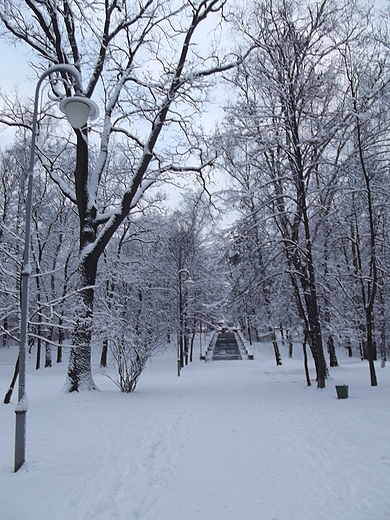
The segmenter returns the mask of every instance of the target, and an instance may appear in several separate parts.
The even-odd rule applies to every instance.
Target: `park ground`
[[[100,391],[66,394],[61,391],[65,380],[66,363],[47,369],[34,370],[34,359],[30,360],[27,378],[27,391],[30,405],[27,416],[26,463],[17,474],[13,473],[14,434],[16,390],[9,405],[0,404],[0,520],[372,520],[390,520],[390,369],[376,364],[379,386],[371,388],[367,363],[338,351],[340,366],[331,370],[325,389],[317,390],[315,380],[310,388],[306,385],[300,348],[296,345],[293,359],[287,358],[287,348],[282,347],[283,365],[276,368],[270,343],[259,343],[254,346],[255,360],[201,362],[198,354],[177,378],[175,352],[173,347],[151,359],[133,395],[122,394],[95,364],[94,377]],[[0,391],[5,394],[12,376],[17,347],[0,350]],[[349,399],[337,400],[335,384],[349,384]],[[311,365],[311,378],[316,375]]]

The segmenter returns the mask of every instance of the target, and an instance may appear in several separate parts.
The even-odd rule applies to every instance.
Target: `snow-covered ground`
[[[16,390],[10,405],[0,404],[0,520],[9,520],[380,520],[390,520],[390,368],[377,369],[379,386],[371,389],[367,364],[338,353],[341,366],[332,370],[325,390],[306,387],[301,354],[297,348],[292,361],[283,350],[283,366],[276,368],[270,345],[261,343],[255,347],[255,360],[207,362],[196,361],[183,369],[180,379],[176,374],[175,352],[167,351],[150,362],[134,394],[124,396],[95,366],[95,379],[101,391],[76,394],[62,394],[66,364],[35,371],[32,364],[27,377],[30,406],[28,413],[26,464],[14,475],[13,468]],[[17,349],[0,349],[0,390],[2,399],[12,376]],[[350,398],[337,400],[335,384],[349,383]]]

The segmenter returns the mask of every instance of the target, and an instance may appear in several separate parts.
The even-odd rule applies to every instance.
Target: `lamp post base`
[[[14,472],[16,473],[25,462],[25,447],[26,425],[26,410],[15,410],[16,416],[15,441],[15,449]]]

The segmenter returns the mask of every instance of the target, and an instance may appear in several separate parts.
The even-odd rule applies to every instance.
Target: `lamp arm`
[[[180,278],[181,273],[185,272],[188,275],[186,276],[190,276],[190,273],[188,269],[184,268],[183,268],[178,271],[178,275]]]
[[[32,131],[32,135],[30,155],[30,159],[29,174],[33,169],[33,165],[35,153],[35,145],[37,130],[37,120],[39,97],[39,93],[41,85],[44,79],[49,75],[55,72],[65,72],[71,75],[75,79],[76,85],[76,95],[82,95],[82,88],[81,79],[79,73],[73,66],[65,64],[59,64],[57,65],[53,65],[43,72],[38,81],[35,92],[35,97],[33,118]]]
[[[50,67],[45,71],[43,72],[38,81],[35,92],[35,97],[33,117],[32,128],[32,132],[28,178],[28,191],[26,217],[27,227],[26,231],[24,257],[24,264],[23,269],[28,268],[29,262],[29,251],[30,229],[32,198],[32,182],[34,166],[35,149],[37,130],[37,119],[39,99],[39,93],[42,82],[46,77],[54,72],[65,72],[71,75],[75,79],[76,85],[76,93],[81,96],[82,92],[82,86],[79,73],[73,66],[65,64],[58,64]]]

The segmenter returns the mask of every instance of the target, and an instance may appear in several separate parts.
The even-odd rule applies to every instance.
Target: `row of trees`
[[[60,361],[65,336],[71,344],[67,381],[69,391],[95,387],[91,371],[92,337],[101,337],[103,366],[110,346],[119,366],[119,387],[131,392],[150,352],[184,325],[176,321],[182,271],[186,268],[197,283],[190,316],[204,322],[218,321],[229,294],[230,313],[250,334],[268,334],[273,342],[277,365],[282,363],[278,344],[280,333],[289,341],[301,338],[305,354],[308,344],[315,362],[318,386],[323,388],[328,370],[323,348],[326,341],[331,365],[338,364],[334,344],[359,345],[361,356],[369,361],[371,384],[377,384],[374,363],[378,343],[384,364],[386,356],[387,238],[389,83],[389,41],[383,19],[352,0],[305,2],[300,0],[252,1],[240,12],[239,2],[223,0],[184,1],[148,0],[141,2],[110,0],[102,3],[44,0],[0,3],[0,16],[7,39],[30,46],[37,55],[35,67],[38,74],[49,64],[72,63],[83,75],[86,96],[99,95],[104,108],[98,131],[88,128],[68,134],[58,123],[53,101],[73,90],[66,78],[51,77],[51,96],[41,109],[34,211],[33,257],[34,261],[34,303],[30,329],[40,347],[43,341],[48,365],[54,344]],[[19,267],[24,185],[31,113],[26,102],[3,96],[2,123],[20,127],[15,145],[2,155],[2,225],[1,229],[3,337],[17,339]],[[234,207],[238,216],[228,233],[207,241],[210,223],[200,197],[186,203],[183,211],[165,216],[159,187],[193,175],[208,194],[208,176],[214,165],[231,176],[233,187],[220,195],[226,207]],[[196,122],[213,80],[222,76],[230,85],[225,119],[211,137]],[[224,51],[220,40],[229,33],[229,42],[237,41],[235,52]],[[198,30],[205,24],[210,45],[206,46]]]
[[[134,390],[146,362],[154,352],[166,346],[167,342],[177,344],[181,318],[185,320],[185,327],[182,331],[188,345],[192,345],[194,333],[218,320],[220,307],[212,305],[221,291],[212,239],[213,227],[208,207],[199,196],[192,193],[183,198],[181,211],[170,212],[161,207],[162,197],[158,193],[141,205],[125,222],[104,253],[94,289],[96,295],[92,333],[95,355],[100,354],[100,364],[103,369],[114,360],[118,375],[115,381],[122,391],[130,392]],[[77,292],[78,249],[75,239],[77,232],[77,217],[71,205],[53,185],[43,168],[37,167],[35,179],[32,244],[32,274],[30,288],[29,350],[36,355],[36,368],[51,367],[53,362],[62,362],[64,349],[68,359],[74,323],[79,311]],[[18,341],[21,251],[23,247],[26,163],[27,152],[24,137],[19,135],[14,146],[1,154],[1,186],[0,195],[3,205],[0,245],[0,277],[2,285],[0,292],[2,347]],[[184,270],[190,273],[195,285],[185,295],[185,308],[180,310],[180,292],[185,290],[180,275]],[[183,347],[180,363],[185,364],[186,353]]]
[[[18,0],[14,2],[0,2],[0,17],[6,37],[14,43],[27,45],[38,59],[34,67],[38,74],[50,64],[72,64],[79,71],[85,85],[84,92],[87,97],[98,96],[103,103],[103,113],[98,130],[89,144],[90,128],[76,130],[64,141],[64,131],[60,126],[46,135],[46,140],[40,143],[39,160],[64,197],[72,204],[78,218],[78,255],[75,288],[77,311],[72,324],[72,342],[67,375],[67,386],[70,391],[95,388],[91,370],[91,346],[98,264],[111,242],[126,224],[129,214],[138,209],[151,188],[170,179],[173,174],[195,172],[203,179],[209,162],[200,150],[193,120],[206,96],[205,87],[209,78],[234,66],[238,58],[218,51],[212,38],[208,47],[200,44],[202,37],[198,30],[207,21],[209,30],[218,35],[218,26],[223,19],[226,0],[179,1],[161,0],[130,1],[108,0],[102,3],[67,0]],[[19,103],[5,101],[2,120],[5,124],[31,126],[29,112]],[[70,95],[74,87],[63,76],[51,78],[50,106],[62,96],[61,85],[65,86],[65,94]],[[41,119],[45,120],[50,113],[47,106],[41,110]]]
[[[226,125],[218,137],[225,152],[225,167],[236,182],[231,198],[241,216],[231,233],[228,254],[237,310],[255,329],[268,327],[274,345],[277,364],[281,363],[275,329],[289,331],[298,325],[304,348],[309,345],[315,362],[318,387],[325,386],[327,367],[324,354],[324,342],[328,348],[331,366],[337,365],[334,344],[339,341],[351,350],[352,343],[359,346],[361,356],[369,361],[371,385],[377,384],[374,362],[378,344],[384,365],[386,358],[386,332],[388,285],[388,206],[389,194],[390,48],[386,25],[371,9],[354,2],[328,2],[309,3],[265,0],[255,3],[251,12],[237,20],[238,30],[254,47],[250,56],[230,79],[238,99],[229,104]]]

